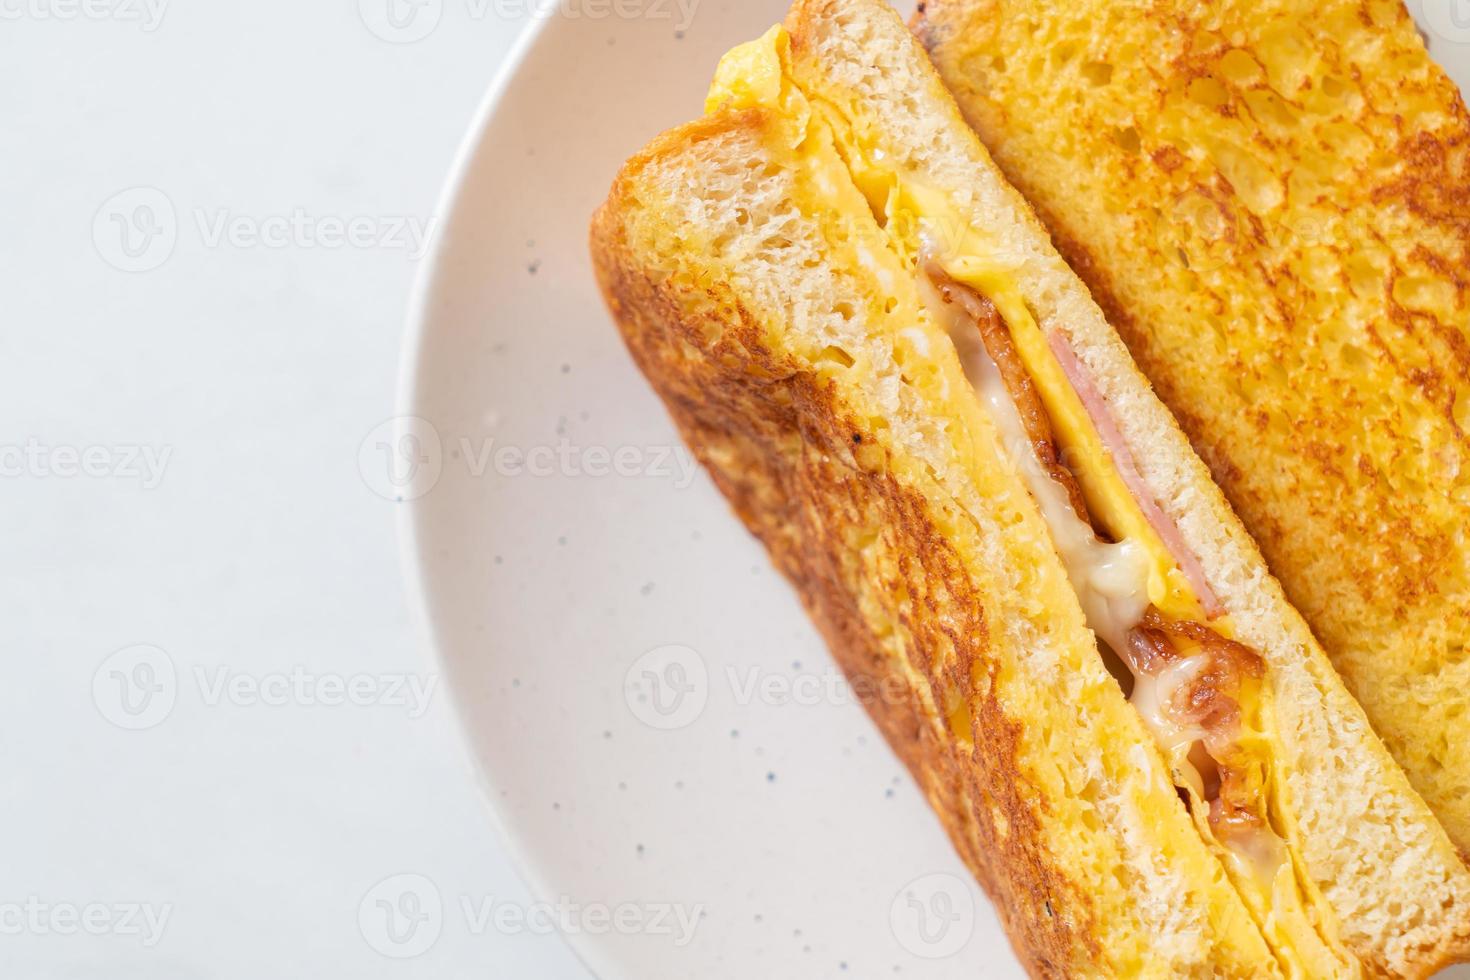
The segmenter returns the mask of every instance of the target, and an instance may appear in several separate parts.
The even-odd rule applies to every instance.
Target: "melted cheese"
[[[789,38],[781,25],[775,25],[759,38],[734,47],[721,58],[705,101],[705,113],[713,112],[722,105],[728,104],[735,108],[762,106],[782,107],[783,88],[786,82],[784,56],[789,48]]]
[[[1206,736],[1204,729],[1196,725],[1182,726],[1168,718],[1167,708],[1180,688],[1192,682],[1208,663],[1208,657],[1197,654],[1180,658],[1168,664],[1156,674],[1137,676],[1130,700],[1156,738],[1172,766],[1194,776],[1198,783],[1192,787],[1198,795],[1203,796],[1202,780],[1186,760],[1194,745]]]

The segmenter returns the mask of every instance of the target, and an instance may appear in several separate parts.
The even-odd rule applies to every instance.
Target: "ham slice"
[[[1112,454],[1114,463],[1123,481],[1137,502],[1147,521],[1154,529],[1192,587],[1207,616],[1212,619],[1226,612],[1206,579],[1201,563],[1185,541],[1177,525],[1158,505],[1137,467],[1131,452],[1113,419],[1106,403],[1087,370],[1060,331],[1054,330],[1047,334],[1049,346],[1088,414],[1105,446]]]

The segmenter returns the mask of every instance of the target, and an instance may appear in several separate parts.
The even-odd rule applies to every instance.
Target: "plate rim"
[[[517,79],[533,52],[548,39],[552,22],[557,19],[555,5],[532,5],[532,12],[506,52],[465,128],[440,185],[432,213],[434,230],[410,287],[398,353],[399,360],[391,420],[397,425],[423,411],[425,345],[433,322],[433,304],[441,289],[442,272],[465,220],[461,206],[490,130],[495,126]],[[446,682],[448,711],[460,752],[468,760],[488,824],[504,848],[504,858],[535,900],[543,902],[557,893],[533,857],[533,850],[499,807],[500,784],[476,747],[469,700],[431,610],[422,521],[424,512],[417,500],[398,501],[395,522],[399,565],[414,637],[431,648],[427,660]],[[623,974],[622,965],[608,957],[589,934],[556,932],[561,944],[592,978]],[[1442,44],[1428,57],[1456,84],[1447,64],[1458,59],[1460,44],[1449,41],[1454,47],[1447,53]],[[1423,22],[1425,0],[1401,0],[1417,25]],[[1458,88],[1470,100],[1470,84]],[[982,887],[978,892],[994,905]],[[1470,65],[1469,50],[1463,56]]]
[[[433,209],[435,231],[415,276],[407,302],[394,399],[393,424],[421,415],[423,354],[430,326],[432,303],[439,289],[440,273],[460,221],[460,208],[474,165],[518,75],[556,18],[554,6],[533,7],[533,13],[516,37],[484,93],[454,153]],[[529,851],[497,806],[497,785],[475,746],[469,718],[470,709],[435,622],[429,600],[420,523],[421,510],[416,500],[397,501],[396,529],[401,575],[414,631],[430,648],[429,660],[446,681],[448,711],[459,750],[472,768],[477,793],[492,829],[504,847],[506,860],[536,901],[544,901],[554,891],[527,855]],[[584,939],[558,931],[557,936],[591,978],[604,976],[592,961],[592,948],[582,946]]]

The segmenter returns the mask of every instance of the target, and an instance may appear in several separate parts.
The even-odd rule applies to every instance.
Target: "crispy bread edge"
[[[624,219],[635,202],[636,177],[651,161],[732,129],[760,130],[764,111],[757,109],[710,116],[665,133],[626,165],[592,223],[591,246],[597,280],[630,353],[661,398],[685,440],[746,526],[767,546],[773,562],[791,583],[879,728],[919,783],[964,861],[992,897],[1019,959],[1034,977],[1057,977],[1106,972],[1105,952],[1099,947],[1089,897],[1052,861],[1040,841],[1036,809],[1046,802],[1026,795],[1027,782],[1017,763],[1018,726],[994,699],[981,699],[975,729],[984,732],[985,751],[971,756],[934,725],[859,608],[861,570],[851,560],[842,535],[853,527],[883,530],[904,584],[915,597],[929,597],[906,621],[921,660],[927,643],[951,643],[959,655],[952,677],[968,690],[970,665],[985,656],[987,630],[974,587],[932,521],[923,495],[900,485],[884,466],[859,466],[852,447],[877,443],[838,398],[833,386],[766,347],[755,322],[719,284],[710,284],[707,311],[698,310],[657,276],[629,246]],[[710,348],[701,324],[706,316],[720,317],[721,338]],[[1007,829],[998,830],[993,812],[1002,813]],[[968,805],[967,800],[984,800],[995,808]]]

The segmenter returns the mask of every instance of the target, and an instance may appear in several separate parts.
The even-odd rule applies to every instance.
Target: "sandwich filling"
[[[1254,711],[1260,705],[1263,664],[1256,652],[1226,636],[1227,622],[1167,615],[1148,596],[1148,547],[1132,537],[1117,538],[1088,508],[1076,474],[1067,467],[1036,387],[1017,355],[1011,333],[992,302],[972,288],[955,280],[932,258],[923,263],[921,288],[937,318],[949,328],[968,374],[1000,432],[1005,449],[1037,501],[1090,625],[1109,654],[1127,668],[1123,680],[1143,721],[1160,746],[1192,804],[1205,806],[1210,830],[1240,862],[1240,872],[1267,883],[1286,861],[1285,849],[1268,822],[1264,768],[1249,747]],[[972,334],[981,337],[981,345],[965,343]]]
[[[1035,499],[1102,655],[1160,749],[1199,834],[1218,857],[1288,977],[1347,976],[1360,969],[1337,939],[1333,914],[1301,865],[1277,774],[1282,764],[1273,740],[1266,663],[1239,640],[1199,561],[1150,491],[1102,396],[1065,336],[1038,325],[1018,286],[1017,267],[941,193],[893,163],[852,114],[797,86],[789,74],[789,41],[779,27],[763,38],[733,50],[722,60],[707,107],[765,105],[794,120],[796,149],[825,169],[819,180],[849,182],[865,197],[889,247],[910,271],[932,318],[946,329],[983,407],[994,422],[1006,457]]]

